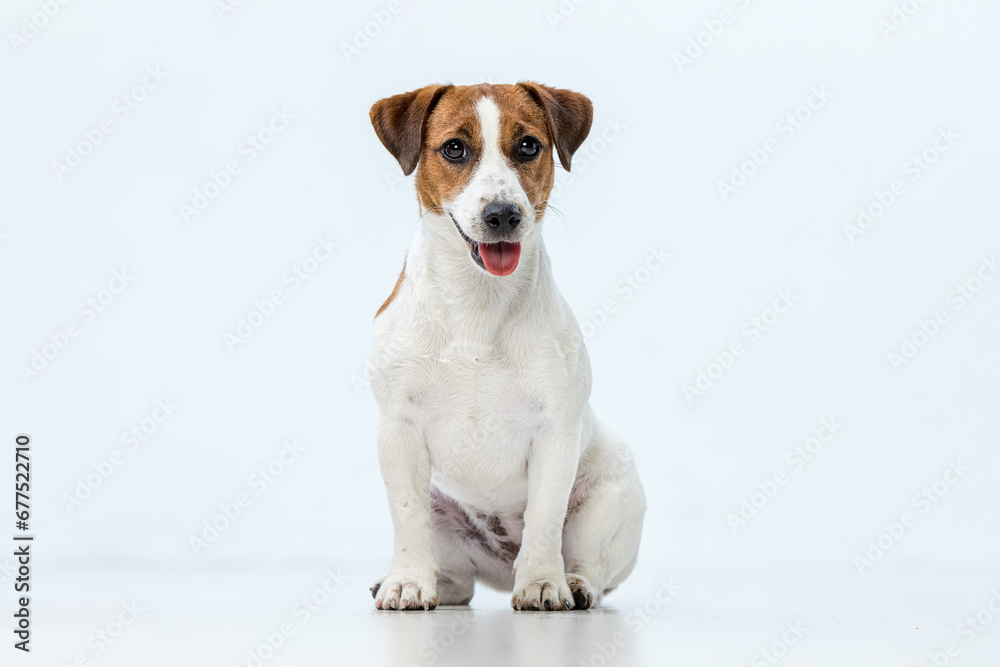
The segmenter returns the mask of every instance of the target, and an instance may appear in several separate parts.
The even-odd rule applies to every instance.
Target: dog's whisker
[[[568,225],[568,218],[562,211],[553,205],[547,200],[538,202],[534,205],[536,214],[540,215],[544,213],[539,207],[543,206],[552,211],[564,224]]]
[[[443,207],[437,206],[439,207],[432,207],[427,210],[414,221],[411,226],[415,225],[421,221],[425,216],[432,212],[440,212],[445,213],[447,212]]]

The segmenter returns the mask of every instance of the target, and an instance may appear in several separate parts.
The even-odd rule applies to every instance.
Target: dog
[[[565,170],[590,130],[593,104],[583,94],[526,81],[515,85],[433,85],[377,101],[369,113],[375,132],[407,176],[414,172],[421,219],[395,287],[376,313],[370,385],[378,405],[377,450],[393,525],[393,554],[388,574],[370,589],[379,610],[415,610],[470,603],[476,582],[511,592],[513,609],[548,611],[590,608],[631,574],[636,563],[646,499],[632,455],[623,440],[598,421],[588,404],[592,376],[580,326],[555,284],[541,231],[555,172],[553,148]]]

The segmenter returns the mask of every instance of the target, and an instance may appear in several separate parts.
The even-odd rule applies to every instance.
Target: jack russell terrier
[[[592,103],[580,93],[527,82],[514,85],[430,86],[375,102],[369,114],[377,135],[408,176],[414,171],[421,222],[393,291],[375,315],[373,357],[383,361],[369,375],[378,406],[377,449],[393,524],[394,546],[389,574],[371,588],[378,610],[425,609],[470,603],[476,581],[512,593],[512,606],[518,610],[588,609],[624,580],[635,566],[646,500],[631,453],[621,438],[600,423],[590,408],[591,370],[580,327],[554,281],[540,231],[554,177],[553,147],[566,171],[592,123]]]

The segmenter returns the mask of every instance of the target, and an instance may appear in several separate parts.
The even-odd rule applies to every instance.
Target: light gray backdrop
[[[619,595],[648,596],[662,577],[688,574],[688,604],[704,611],[730,604],[744,614],[776,607],[783,618],[836,608],[841,617],[870,612],[860,592],[876,590],[890,616],[901,590],[939,623],[926,635],[899,635],[896,654],[916,664],[954,639],[968,665],[999,649],[995,626],[967,645],[953,627],[985,605],[1000,578],[997,334],[1000,327],[998,196],[998,7],[988,2],[718,0],[694,2],[322,2],[261,0],[161,3],[6,0],[0,20],[0,286],[0,434],[9,453],[18,432],[33,438],[34,573],[51,609],[70,608],[75,574],[56,590],[55,573],[87,573],[96,590],[124,569],[148,606],[178,578],[251,568],[339,567],[353,576],[341,594],[366,615],[366,586],[388,566],[392,534],[374,449],[376,407],[365,381],[372,315],[393,286],[418,217],[412,185],[374,135],[366,113],[374,100],[428,84],[537,81],[586,93],[595,105],[595,124],[569,175],[559,174],[544,232],[558,282],[584,326],[594,367],[594,409],[634,447],[650,502],[638,572]],[[806,587],[762,597],[742,589],[755,577],[812,567]],[[63,646],[36,639],[56,662],[70,663],[94,623],[66,617]],[[732,653],[739,665],[782,634],[780,624]],[[12,494],[13,454],[3,454],[3,495]],[[717,582],[714,596],[698,599],[700,580]],[[2,605],[14,605],[6,568]],[[144,571],[168,573],[146,588]]]

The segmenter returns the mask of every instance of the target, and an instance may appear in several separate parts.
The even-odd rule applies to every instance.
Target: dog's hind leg
[[[582,456],[578,475],[571,495],[564,528],[562,549],[567,580],[574,597],[574,609],[586,609],[594,605],[627,577],[635,566],[645,510],[645,496],[631,454],[619,437],[606,431],[600,424],[595,424],[592,443]]]

